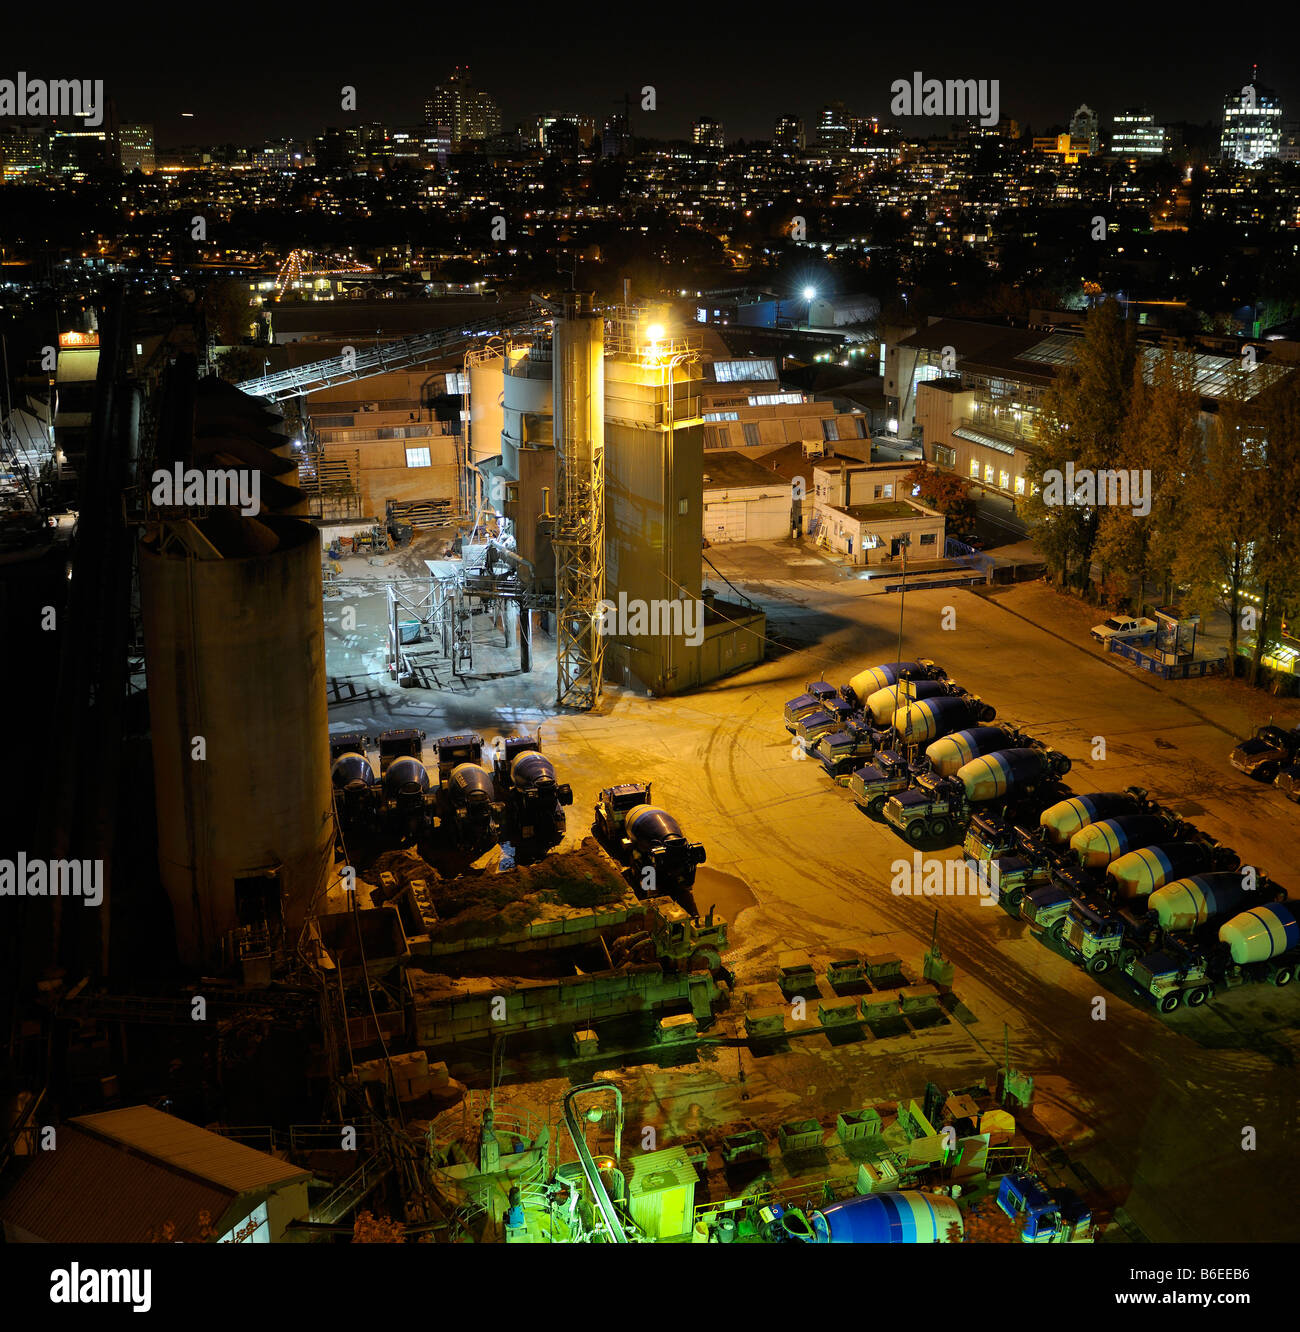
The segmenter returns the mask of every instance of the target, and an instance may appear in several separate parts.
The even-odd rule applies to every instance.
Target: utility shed
[[[726,542],[771,540],[789,536],[791,527],[792,499],[791,483],[778,472],[734,451],[706,449],[703,461],[703,535],[712,545]]]
[[[694,1223],[694,1201],[698,1175],[684,1147],[673,1147],[631,1158],[632,1174],[628,1195],[629,1209],[633,1220],[651,1237],[660,1240],[683,1238],[691,1234]]]
[[[311,1172],[152,1108],[139,1106],[75,1118],[57,1127],[57,1149],[38,1153],[0,1207],[7,1242],[83,1243],[148,1242],[170,1225],[174,1242],[279,1243],[290,1220],[307,1218]]]

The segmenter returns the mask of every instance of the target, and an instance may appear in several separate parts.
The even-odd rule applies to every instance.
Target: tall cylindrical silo
[[[280,918],[291,941],[331,869],[333,837],[319,539],[314,527],[293,518],[269,515],[243,521],[220,515],[193,523],[163,524],[140,542],[140,574],[154,762],[160,872],[174,911],[179,955],[192,966],[209,964],[219,956],[223,937],[239,925]]]

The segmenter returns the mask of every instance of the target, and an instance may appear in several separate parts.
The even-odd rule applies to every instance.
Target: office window
[[[948,467],[955,467],[956,457],[956,448],[935,444],[934,449],[934,456],[936,465]]]
[[[834,418],[825,418],[822,422],[823,437],[825,441],[836,441],[839,439],[838,428],[838,424]]]
[[[746,446],[757,446],[761,444],[758,424],[753,422],[746,422],[743,426],[745,441]]]
[[[1015,476],[1015,491],[1017,495],[1025,495],[1025,480],[1023,476]]]
[[[880,500],[883,496],[883,487],[879,485],[874,487],[873,499]]]
[[[405,452],[408,467],[431,467],[431,457],[430,448],[407,448]]]
[[[984,479],[986,483],[992,484],[994,480],[995,469],[992,464],[985,464],[984,471]]]
[[[978,479],[980,472],[980,468],[978,460],[972,459],[969,464],[970,470],[970,476],[975,479]]]
[[[1005,490],[1009,488],[1010,484],[1010,474],[1004,470],[999,472],[999,487]]]
[[[936,534],[932,532],[920,534],[920,540],[919,544],[922,546],[932,545],[936,545]]]

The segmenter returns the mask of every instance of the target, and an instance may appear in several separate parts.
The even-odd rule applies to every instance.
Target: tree
[[[1259,395],[1251,421],[1242,438],[1243,461],[1250,474],[1250,494],[1257,527],[1250,551],[1250,577],[1256,600],[1256,635],[1250,666],[1250,684],[1258,684],[1266,645],[1276,640],[1286,608],[1293,604],[1300,589],[1300,522],[1296,503],[1300,490],[1300,388],[1293,373]]]
[[[904,484],[916,489],[918,496],[924,504],[959,522],[969,522],[973,517],[974,507],[968,482],[952,473],[931,467],[922,461],[904,477]]]
[[[1177,583],[1188,586],[1191,605],[1202,612],[1220,606],[1229,616],[1229,654],[1234,670],[1252,548],[1258,531],[1259,516],[1256,509],[1257,477],[1242,442],[1245,432],[1243,389],[1239,382],[1231,385],[1229,394],[1221,399],[1202,464],[1190,473],[1176,527],[1176,548],[1172,561],[1172,576]]]
[[[1064,585],[1086,589],[1101,513],[1097,506],[1045,503],[1043,489],[1048,472],[1066,476],[1068,463],[1076,470],[1106,471],[1118,466],[1123,459],[1123,427],[1128,411],[1136,356],[1133,329],[1123,318],[1117,302],[1109,300],[1091,310],[1085,320],[1083,336],[1075,344],[1075,362],[1062,368],[1044,398],[1041,445],[1029,461],[1027,475],[1036,488],[1023,505],[1050,571]]]
[[[210,283],[204,293],[204,307],[209,329],[219,342],[229,345],[240,343],[249,337],[254,318],[247,281],[225,279]]]

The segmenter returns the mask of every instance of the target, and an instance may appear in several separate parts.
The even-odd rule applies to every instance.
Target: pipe
[[[563,1103],[565,1120],[594,1199],[614,1243],[629,1243],[628,1238],[597,1169],[574,1110],[573,1101],[580,1094],[593,1091],[613,1091],[617,1099],[620,1127],[622,1120],[622,1098],[620,1089],[611,1082],[594,1082],[573,1087],[566,1095]]]

